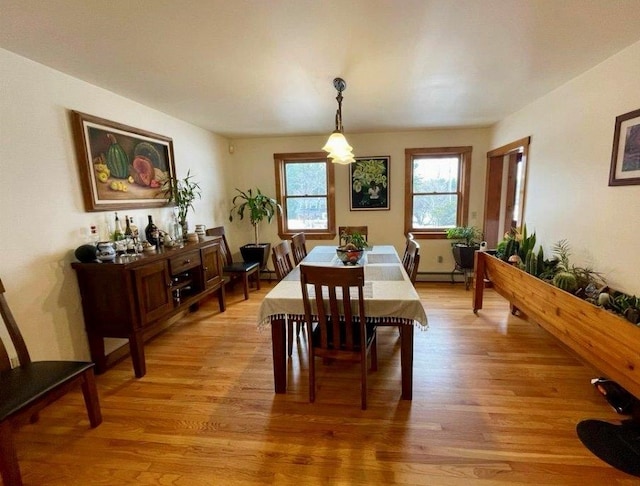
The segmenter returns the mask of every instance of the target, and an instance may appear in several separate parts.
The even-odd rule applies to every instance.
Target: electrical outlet
[[[19,366],[19,361],[17,356],[10,358],[10,363],[12,368],[15,368]]]
[[[439,263],[443,263],[443,256],[438,256],[437,258],[437,262]]]

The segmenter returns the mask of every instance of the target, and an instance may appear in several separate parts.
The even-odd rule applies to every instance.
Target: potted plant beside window
[[[232,202],[233,207],[230,209],[229,221],[232,222],[235,214],[242,221],[246,213],[254,230],[254,243],[243,245],[240,249],[243,258],[245,262],[261,262],[261,268],[265,268],[269,259],[270,243],[259,243],[259,224],[265,219],[270,223],[278,211],[282,212],[282,208],[275,199],[268,196],[262,193],[259,188],[242,191],[236,188],[237,194],[233,197]]]
[[[482,238],[482,233],[480,229],[472,226],[460,226],[447,229],[447,239],[456,240],[452,244],[452,251],[456,266],[461,271],[474,269],[474,252],[479,249],[479,245]]]

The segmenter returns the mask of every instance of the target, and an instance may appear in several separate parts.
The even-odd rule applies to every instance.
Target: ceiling
[[[325,134],[333,130],[337,104],[332,79],[339,75],[347,81],[343,104],[344,134],[434,128],[490,125],[582,73],[640,39],[640,0],[147,0],[0,0],[0,47],[219,134],[233,138],[290,135]]]

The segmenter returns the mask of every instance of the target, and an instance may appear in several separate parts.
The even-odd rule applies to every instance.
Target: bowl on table
[[[356,265],[362,257],[364,253],[364,250],[353,249],[337,248],[336,253],[340,261],[345,265]]]

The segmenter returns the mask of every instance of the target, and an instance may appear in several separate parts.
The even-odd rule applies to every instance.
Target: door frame
[[[530,136],[515,141],[487,152],[487,166],[485,188],[485,197],[483,231],[488,248],[495,248],[501,239],[503,234],[511,229],[512,222],[505,219],[501,227],[500,222],[502,217],[513,210],[513,203],[516,197],[516,187],[517,183],[515,169],[516,163],[522,163],[522,183],[517,195],[519,198],[518,221],[522,224],[525,206],[527,170],[527,162],[531,140]],[[506,180],[503,176],[505,159],[509,164]]]

